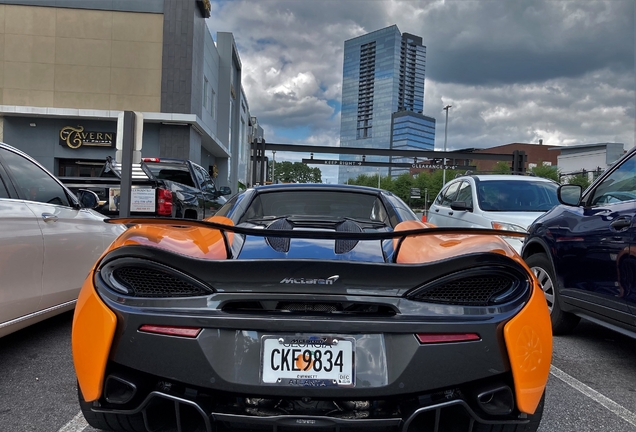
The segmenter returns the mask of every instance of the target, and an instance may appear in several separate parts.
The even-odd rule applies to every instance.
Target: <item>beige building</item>
[[[107,156],[114,156],[118,114],[124,110],[141,112],[145,118],[142,156],[189,159],[218,174],[217,183],[236,191],[239,183],[249,184],[249,138],[255,122],[242,87],[240,58],[232,33],[217,33],[215,39],[204,21],[210,12],[209,0],[0,0],[0,140],[19,148],[34,157],[58,176],[94,176]],[[68,145],[73,138],[80,144]]]
[[[0,105],[110,110],[128,110],[156,112],[161,111],[161,89],[163,30],[163,14],[43,7],[5,4],[0,6]]]

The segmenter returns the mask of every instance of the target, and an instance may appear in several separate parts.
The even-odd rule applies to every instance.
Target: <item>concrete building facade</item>
[[[205,21],[209,12],[207,0],[76,0],[72,1],[42,0],[0,0],[0,139],[30,154],[56,175],[92,176],[107,156],[114,156],[118,114],[124,110],[141,112],[145,120],[142,156],[190,159],[216,173],[218,186],[230,186],[235,192],[239,182],[246,184],[249,177],[247,133],[252,118],[246,96],[241,85],[241,62],[232,33],[217,33],[215,41]]]
[[[593,143],[573,146],[559,147],[560,151],[557,157],[557,162],[560,175],[562,179],[581,174],[586,175],[589,180],[593,180],[618,160],[625,152],[624,143]]]

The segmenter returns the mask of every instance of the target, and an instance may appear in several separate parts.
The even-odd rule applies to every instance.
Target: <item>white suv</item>
[[[427,221],[441,227],[464,227],[498,229],[526,232],[529,225],[538,217],[559,203],[556,192],[559,184],[551,180],[537,177],[514,175],[467,175],[452,180],[443,187],[428,211]],[[523,239],[518,237],[507,237],[506,240],[519,252],[523,244]]]

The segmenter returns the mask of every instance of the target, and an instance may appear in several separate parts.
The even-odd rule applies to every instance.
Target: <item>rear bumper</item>
[[[209,400],[202,398],[187,398],[160,391],[152,391],[135,409],[105,409],[101,407],[93,407],[92,411],[98,413],[107,413],[132,416],[142,414],[146,431],[157,430],[158,427],[174,426],[178,430],[203,430],[213,432],[219,423],[234,430],[246,429],[279,432],[288,432],[301,430],[346,432],[351,431],[415,432],[424,430],[437,432],[451,427],[455,431],[472,431],[475,423],[496,425],[515,424],[528,424],[529,420],[526,415],[496,419],[481,415],[464,400],[457,397],[430,403],[422,406],[406,408],[404,412],[393,415],[379,416],[368,416],[362,411],[333,413],[329,415],[315,415],[263,413],[240,413],[221,410],[211,405]]]
[[[528,422],[527,415],[519,411],[515,398],[515,385],[504,340],[504,327],[519,315],[519,309],[493,316],[448,320],[389,318],[361,319],[289,317],[264,319],[258,316],[232,316],[137,307],[106,294],[101,300],[117,317],[117,327],[105,372],[103,391],[91,409],[96,412],[131,415],[142,414],[149,431],[166,424],[174,424],[182,430],[214,430],[217,421],[235,428],[245,427],[282,432],[307,428],[313,431],[344,431],[367,430],[412,432],[422,430],[471,430],[474,423],[513,424]],[[355,338],[355,387],[325,387],[284,386],[261,383],[262,337],[266,335],[331,335]],[[476,341],[421,345],[414,334],[427,333],[478,333],[482,339]],[[143,324],[197,327],[202,329],[196,338],[175,337],[148,333],[139,330]],[[196,419],[196,427],[188,424]]]

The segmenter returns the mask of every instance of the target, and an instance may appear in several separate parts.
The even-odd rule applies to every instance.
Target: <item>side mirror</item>
[[[451,202],[450,206],[452,210],[461,211],[472,211],[473,207],[465,202],[463,201],[454,201],[452,202]]]
[[[96,209],[99,205],[99,199],[98,195],[94,192],[90,190],[84,189],[79,189],[76,194],[80,204],[80,208]]]
[[[582,193],[582,187],[579,185],[571,185],[561,185],[557,190],[557,196],[559,201],[563,204],[573,206],[577,206],[579,205]]]
[[[230,195],[232,193],[230,188],[228,186],[224,186],[220,188],[220,195]]]

